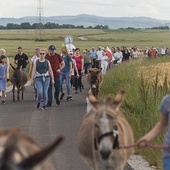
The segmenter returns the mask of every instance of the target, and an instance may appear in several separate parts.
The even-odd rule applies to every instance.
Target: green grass
[[[44,29],[42,38],[48,41],[43,42],[34,40],[38,37],[38,33],[34,30],[0,30],[0,47],[6,49],[7,53],[7,56],[12,57],[16,54],[18,46],[22,46],[25,53],[30,57],[33,55],[35,47],[46,48],[51,44],[53,44],[57,47],[57,51],[60,52],[60,48],[66,36],[71,35],[73,38],[73,44],[77,47],[79,47],[82,52],[85,48],[89,49],[93,47],[97,48],[98,46],[109,47],[125,46],[130,47],[135,46],[144,48],[148,47],[164,45],[166,47],[170,46],[170,30],[114,30],[82,29],[50,29],[45,31]],[[79,35],[88,38],[84,41],[78,39]]]

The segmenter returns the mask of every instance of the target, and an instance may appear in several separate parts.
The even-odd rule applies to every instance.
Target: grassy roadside
[[[155,124],[159,118],[159,114],[158,107],[163,96],[169,92],[170,92],[169,86],[170,82],[168,82],[166,77],[170,76],[170,67],[167,73],[158,71],[157,74],[155,71],[155,76],[151,75],[150,80],[152,77],[152,83],[148,81],[145,77],[148,77],[148,74],[151,74],[150,66],[154,66],[161,63],[161,68],[164,63],[170,62],[170,57],[168,56],[163,58],[145,59],[141,59],[127,63],[124,63],[109,70],[106,76],[105,75],[104,83],[101,90],[100,95],[101,98],[108,94],[114,95],[118,90],[123,89],[126,91],[125,100],[122,106],[125,111],[125,115],[127,119],[131,125],[134,131],[135,141],[148,132]],[[136,154],[143,155],[150,164],[161,168],[162,158],[162,154],[161,150],[156,149],[144,148],[140,149],[136,147]],[[164,134],[162,134],[152,142],[158,145],[162,145],[163,141]],[[159,77],[162,77],[163,84],[161,86],[159,82]],[[144,72],[140,72],[140,67],[146,67]]]

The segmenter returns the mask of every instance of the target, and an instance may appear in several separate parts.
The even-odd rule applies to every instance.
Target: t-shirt
[[[54,75],[54,78],[59,78],[60,77],[60,73],[56,71],[59,69],[60,69],[60,64],[63,60],[63,58],[58,54],[53,55],[47,54],[46,57],[47,61],[48,59],[51,65],[52,70]]]
[[[73,58],[76,62],[77,66],[77,69],[82,69],[82,63],[83,55],[82,57],[81,55],[77,57],[73,56]]]
[[[70,72],[70,62],[72,62],[71,56],[63,56],[63,59],[65,63],[65,67],[61,70],[61,72],[66,73]]]
[[[84,55],[84,63],[92,63],[92,59],[91,56],[87,55]]]
[[[107,62],[108,58],[108,56],[102,56],[101,60],[101,64],[106,65],[104,64],[108,64],[108,60]]]
[[[164,141],[164,145],[169,146],[170,146],[170,96],[169,94],[165,96],[164,96],[161,102],[159,110],[161,114],[165,115],[166,117],[167,115],[168,121],[168,127],[165,137]],[[165,151],[164,149],[164,157],[168,157],[166,156],[170,157],[170,149],[166,149]]]
[[[97,54],[96,50],[90,50],[90,54],[92,58],[92,59],[96,59],[96,54],[97,56],[96,52]]]
[[[22,53],[22,55],[18,54],[15,56],[14,60],[17,61],[18,68],[19,67],[26,68],[28,57],[25,53]]]
[[[40,58],[36,56],[36,55],[31,58],[31,62],[33,63]]]
[[[98,50],[97,53],[97,60],[101,60],[101,59],[103,55],[103,50]]]
[[[36,69],[39,74],[43,74],[47,73],[49,69],[48,62],[46,59],[44,62],[41,62],[38,60],[34,62],[36,62]]]

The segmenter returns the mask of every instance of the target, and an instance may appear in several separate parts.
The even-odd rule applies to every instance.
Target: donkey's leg
[[[17,100],[20,101],[20,87],[18,87],[17,92]]]
[[[15,85],[13,85],[13,90],[12,88],[13,96],[13,103],[15,100]]]
[[[22,96],[21,99],[23,100],[24,93],[25,87],[23,87],[25,86],[21,87]]]

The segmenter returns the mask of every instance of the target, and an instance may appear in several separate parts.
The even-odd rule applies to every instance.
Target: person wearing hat
[[[54,96],[57,105],[60,105],[59,95],[60,91],[60,74],[61,70],[65,67],[65,64],[63,59],[60,55],[56,53],[56,47],[54,45],[50,45],[48,49],[49,53],[47,53],[46,58],[50,62],[54,77],[54,82],[55,80],[54,87],[55,89]],[[48,89],[48,98],[47,107],[53,106],[52,105],[52,97],[53,99],[52,90],[52,86],[51,81]]]

